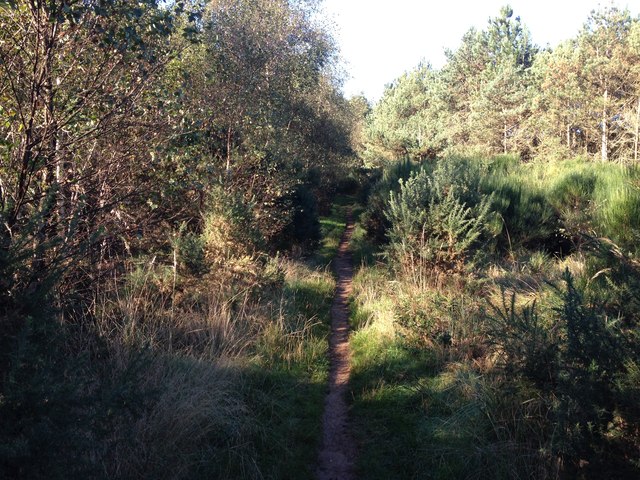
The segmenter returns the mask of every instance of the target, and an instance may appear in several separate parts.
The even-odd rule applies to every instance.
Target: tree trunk
[[[568,149],[570,149],[572,148],[571,141],[571,124],[567,124],[566,135],[566,140]]]
[[[638,101],[636,117],[636,126],[635,130],[634,149],[634,161],[637,162],[638,160],[638,146],[639,142],[640,124],[640,98],[639,96]]]
[[[507,124],[505,121],[503,129],[503,152],[506,156],[507,152]]]
[[[608,161],[608,126],[607,109],[608,95],[608,91],[606,88],[604,92],[603,103],[603,107],[601,123],[601,134],[602,132],[601,141],[601,161]]]

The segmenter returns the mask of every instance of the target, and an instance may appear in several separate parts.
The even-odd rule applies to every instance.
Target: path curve
[[[334,260],[334,267],[337,277],[337,285],[331,311],[331,332],[329,342],[330,365],[329,390],[326,398],[322,423],[323,429],[322,446],[319,454],[317,476],[317,480],[354,480],[356,448],[348,427],[348,407],[345,395],[347,391],[350,372],[349,325],[349,311],[348,302],[352,288],[353,266],[349,246],[354,227],[351,208],[347,214],[347,225],[339,246],[338,254]]]

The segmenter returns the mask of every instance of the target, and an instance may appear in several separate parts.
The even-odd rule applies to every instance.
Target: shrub
[[[186,273],[194,275],[200,275],[208,272],[208,266],[206,262],[205,251],[205,238],[197,233],[190,231],[186,231],[186,224],[183,224],[174,238],[173,243],[173,247],[177,257],[180,266]]]
[[[587,270],[588,278],[587,285],[591,296],[598,299],[601,306],[607,314],[620,319],[624,328],[635,328],[639,325],[638,318],[638,312],[640,312],[640,262],[635,255],[624,251],[618,246],[609,240],[591,238],[585,245],[590,254],[587,258]]]
[[[562,295],[564,304],[556,310],[563,327],[563,341],[558,372],[558,383],[556,417],[560,434],[555,447],[559,455],[575,464],[582,458],[589,457],[597,444],[603,441],[603,437],[612,418],[615,405],[613,395],[614,379],[622,367],[622,358],[619,344],[613,329],[593,307],[586,304],[580,291],[575,287],[573,278],[567,269],[564,278],[566,290]]]
[[[94,429],[100,422],[91,410],[96,401],[88,394],[87,387],[90,379],[84,359],[63,351],[65,341],[68,334],[53,319],[53,315],[42,315],[37,318],[26,318],[16,342],[11,349],[11,359],[7,370],[3,372],[0,388],[0,478],[50,478],[55,479],[88,477],[96,474],[96,465],[91,465],[89,459],[96,433]]]
[[[253,254],[263,246],[264,240],[261,234],[255,226],[251,205],[246,202],[240,195],[226,191],[221,187],[215,187],[210,196],[204,220],[204,226],[203,237],[207,259],[213,263],[220,263],[233,257],[240,257]]]
[[[548,448],[569,466],[576,465],[580,459],[589,458],[595,448],[603,442],[615,408],[615,387],[614,380],[622,370],[624,354],[616,332],[596,308],[585,301],[582,292],[576,288],[571,274],[567,270],[564,275],[565,290],[557,289],[563,303],[554,310],[554,319],[547,321],[539,315],[535,303],[518,308],[514,294],[508,303],[503,292],[503,305],[491,307],[492,314],[487,319],[487,334],[490,344],[500,360],[496,366],[505,374],[505,379],[517,388],[518,379],[527,380],[536,386],[552,415],[549,418],[554,435],[548,439]]]
[[[599,234],[610,239],[628,252],[640,254],[639,242],[640,238],[640,186],[632,184],[632,178],[625,174],[622,179],[603,179],[596,192],[596,201],[599,207],[596,211],[594,220]]]
[[[293,216],[293,220],[286,233],[284,240],[286,245],[296,244],[307,248],[311,248],[317,245],[321,237],[318,209],[316,198],[311,190],[306,186],[302,185],[297,188],[293,198],[293,204],[295,211]]]
[[[409,178],[412,172],[416,171],[417,165],[409,160],[404,160],[393,164],[385,169],[382,174],[382,178],[377,181],[371,189],[366,199],[367,208],[363,215],[363,223],[370,237],[380,243],[386,242],[386,232],[390,225],[385,213],[387,206],[390,192],[397,192],[400,188],[400,181]]]
[[[490,304],[490,313],[486,319],[486,335],[488,343],[498,356],[497,366],[504,371],[507,376],[516,376],[523,377],[541,388],[548,388],[556,382],[560,344],[559,324],[550,324],[540,316],[535,302],[518,308],[515,293],[507,300],[507,294],[502,290],[502,303],[498,305]]]
[[[388,255],[396,261],[404,272],[420,276],[429,271],[460,271],[475,246],[483,236],[489,236],[488,225],[491,197],[481,198],[463,164],[442,162],[432,172],[426,169],[412,175],[407,181],[400,184],[400,190],[397,194],[391,193],[386,215],[391,227],[388,233],[389,239]]]

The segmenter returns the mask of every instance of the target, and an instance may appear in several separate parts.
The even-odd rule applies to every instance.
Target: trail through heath
[[[352,288],[353,266],[349,246],[354,227],[351,209],[347,215],[347,225],[339,246],[339,250],[334,262],[334,267],[337,277],[337,285],[331,312],[332,323],[329,344],[330,366],[329,391],[325,401],[323,420],[323,437],[318,461],[317,480],[351,480],[355,479],[354,472],[356,451],[354,441],[350,435],[346,395],[350,373],[349,324],[349,313],[348,302]]]

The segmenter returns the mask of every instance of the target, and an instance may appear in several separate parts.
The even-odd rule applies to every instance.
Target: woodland
[[[348,216],[354,220],[350,247],[354,268],[349,310],[351,375],[348,387],[348,426],[355,451],[353,479],[633,479],[640,474],[640,15],[611,6],[593,12],[570,41],[546,48],[536,46],[523,20],[506,5],[480,29],[469,29],[441,69],[422,63],[388,84],[378,103],[342,94],[343,68],[331,24],[321,15],[320,0],[0,0],[0,479],[307,479],[316,476],[330,364],[331,305],[337,283],[331,269]]]

